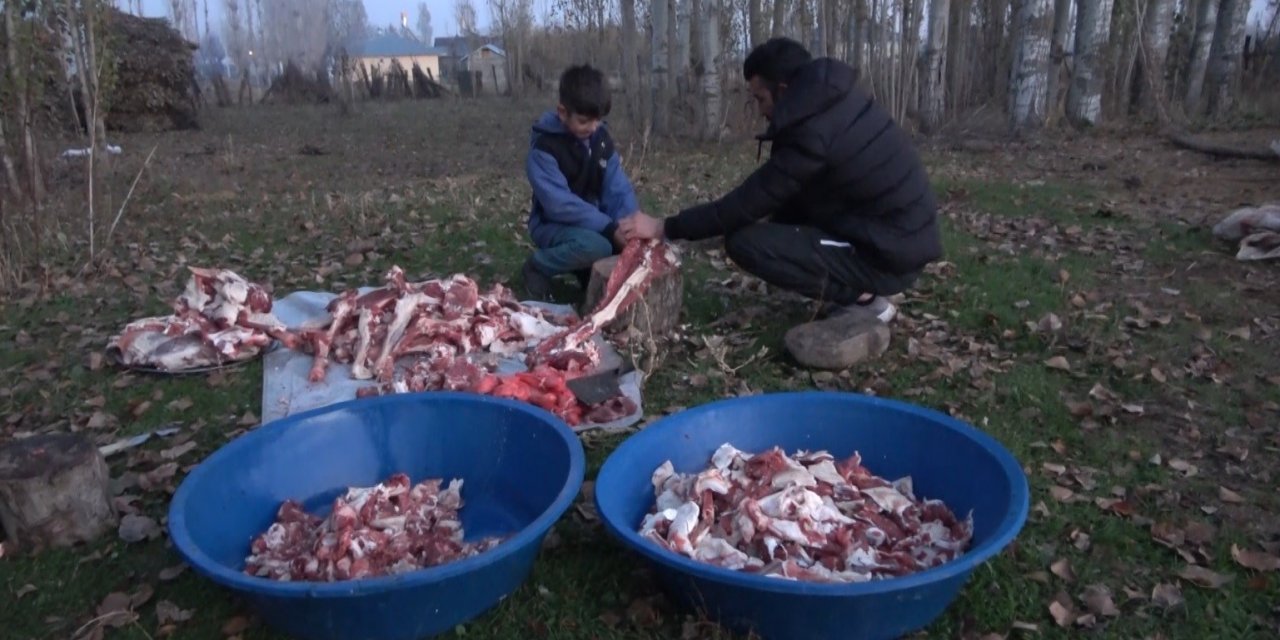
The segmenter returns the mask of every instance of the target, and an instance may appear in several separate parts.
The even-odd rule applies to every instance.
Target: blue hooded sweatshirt
[[[531,237],[537,246],[547,248],[557,232],[565,227],[579,227],[600,233],[611,239],[619,221],[638,210],[637,199],[632,185],[623,170],[606,126],[603,122],[587,141],[575,139],[560,120],[555,111],[547,111],[532,126],[526,171],[533,193],[528,226]]]

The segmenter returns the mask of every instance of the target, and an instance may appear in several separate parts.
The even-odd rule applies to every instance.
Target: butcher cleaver
[[[634,366],[629,362],[625,361],[617,366],[600,370],[594,373],[568,380],[566,385],[579,401],[587,405],[595,405],[613,398],[621,393],[619,382],[620,377],[634,370]]]

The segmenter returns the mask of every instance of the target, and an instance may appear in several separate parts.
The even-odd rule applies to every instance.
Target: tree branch
[[[1230,158],[1280,162],[1280,140],[1272,141],[1270,149],[1248,148],[1242,148],[1205,142],[1196,140],[1186,133],[1175,133],[1170,135],[1170,140],[1175,146],[1222,158]]]

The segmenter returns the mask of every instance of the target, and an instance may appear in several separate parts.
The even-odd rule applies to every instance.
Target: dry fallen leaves
[[[1219,488],[1219,497],[1223,502],[1235,504],[1242,504],[1245,500],[1241,495],[1225,487],[1221,486]]]
[[[1181,578],[1201,587],[1209,589],[1218,589],[1232,581],[1232,576],[1220,574],[1199,565],[1188,565],[1179,571],[1176,575]]]
[[[1262,551],[1247,550],[1241,549],[1234,543],[1231,548],[1231,555],[1233,560],[1238,564],[1243,567],[1257,571],[1280,571],[1280,558]]]
[[[1071,370],[1068,360],[1063,356],[1058,355],[1048,359],[1044,363],[1047,368],[1068,372]]]
[[[1068,560],[1064,558],[1052,562],[1050,569],[1052,573],[1068,583],[1075,582],[1077,576],[1072,569]]]
[[[1098,616],[1107,616],[1109,617],[1121,615],[1119,609],[1115,606],[1110,589],[1104,585],[1096,584],[1087,586],[1081,598],[1091,612]]]
[[[184,622],[190,619],[194,614],[194,610],[183,610],[175,604],[167,600],[161,600],[156,603],[155,611],[159,624],[164,625],[170,623],[177,623]]]
[[[127,543],[134,543],[149,539],[153,540],[161,536],[161,530],[157,523],[150,517],[132,514],[128,514],[123,517],[118,528],[118,536]]]
[[[1156,584],[1152,591],[1151,598],[1152,602],[1158,606],[1165,608],[1171,608],[1182,604],[1184,600],[1180,589],[1176,584],[1164,583]]]
[[[187,565],[184,563],[180,563],[180,564],[165,568],[159,571],[158,576],[159,580],[163,582],[171,581],[177,578],[187,569]]]

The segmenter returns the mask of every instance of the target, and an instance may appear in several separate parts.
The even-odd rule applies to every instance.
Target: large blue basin
[[[846,393],[802,392],[759,395],[716,402],[666,417],[624,441],[605,462],[595,484],[596,505],[608,532],[652,564],[666,590],[679,602],[741,633],[750,629],[767,640],[872,640],[897,638],[926,627],[946,610],[975,569],[1010,543],[1024,526],[1029,507],[1028,482],[1017,460],[991,436],[941,413],[900,402]],[[975,527],[971,550],[953,562],[909,576],[855,584],[825,584],[798,582],[748,574],[694,561],[641,538],[636,531],[655,501],[651,479],[654,469],[669,459],[677,472],[696,472],[706,467],[713,452],[725,442],[751,454],[779,445],[789,454],[798,449],[826,449],[839,459],[860,451],[866,468],[891,480],[911,474],[917,497],[942,499],[961,519],[972,509]]]
[[[310,640],[415,640],[450,630],[491,608],[526,580],[546,534],[579,492],[584,475],[584,452],[576,435],[554,415],[524,403],[474,394],[432,392],[352,400],[280,419],[241,436],[211,455],[186,477],[172,499],[168,525],[175,548],[197,572],[241,596],[271,626],[294,637]],[[350,486],[371,486],[398,472],[407,473],[415,484],[426,477],[463,478],[461,518],[467,538],[515,534],[496,548],[471,558],[402,575],[331,583],[290,583],[249,576],[242,571],[251,540],[271,524],[282,501],[297,498],[308,511],[325,515],[334,498]]]

